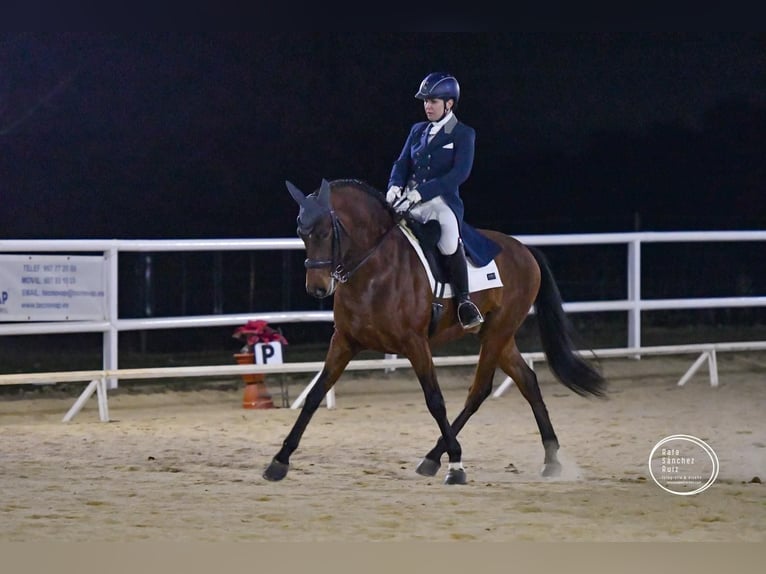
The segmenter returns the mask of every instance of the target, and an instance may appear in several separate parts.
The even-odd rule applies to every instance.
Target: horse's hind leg
[[[499,360],[499,365],[504,372],[513,379],[520,391],[531,407],[540,432],[545,452],[544,464],[541,472],[542,476],[551,477],[558,476],[561,471],[561,465],[558,459],[557,452],[559,448],[558,440],[553,428],[547,409],[544,403],[535,372],[527,364],[513,341],[503,351]]]
[[[451,425],[452,429],[456,436],[491,393],[495,367],[495,363],[490,358],[494,353],[488,348],[492,345],[485,344],[482,347],[473,382],[463,408]],[[439,438],[434,448],[425,455],[416,468],[416,472],[424,476],[434,476],[439,470],[441,457],[446,451],[446,446],[443,438]]]

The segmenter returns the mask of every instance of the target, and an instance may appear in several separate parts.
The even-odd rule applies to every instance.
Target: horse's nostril
[[[308,294],[316,298],[321,299],[327,296],[327,291],[323,288],[315,288],[311,289],[307,289]]]

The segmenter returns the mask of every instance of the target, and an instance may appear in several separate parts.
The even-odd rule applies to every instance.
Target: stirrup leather
[[[470,329],[480,325],[484,322],[484,318],[476,305],[469,299],[463,299],[459,301],[457,313],[459,320],[464,329]]]

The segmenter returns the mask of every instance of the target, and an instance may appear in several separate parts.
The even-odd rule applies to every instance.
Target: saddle
[[[433,334],[443,313],[444,307],[440,301],[451,298],[454,294],[447,257],[441,254],[437,246],[441,232],[439,223],[433,219],[423,223],[406,214],[399,214],[399,223],[408,230],[405,233],[413,244],[417,242],[422,262],[433,279],[433,295],[431,320],[429,326],[429,335]],[[468,263],[469,287],[471,292],[503,286],[494,259],[501,247],[485,237],[480,235],[469,225],[464,222],[462,232],[473,237],[474,242],[483,243],[483,253],[477,256],[486,258],[477,260],[470,252],[469,246],[463,237]]]
[[[431,219],[424,224],[407,214],[403,214],[402,218],[415,236],[419,243],[436,281],[443,285],[448,284],[450,280],[446,258],[438,249],[437,245],[441,232],[439,222]],[[429,336],[433,334],[443,314],[444,306],[440,301],[433,300],[428,332]]]
[[[439,250],[437,246],[441,232],[439,223],[435,220],[430,220],[425,223],[419,221],[407,214],[402,217],[409,228],[417,239],[422,249],[427,261],[436,280],[442,283],[450,283],[449,271],[446,262],[446,257]]]

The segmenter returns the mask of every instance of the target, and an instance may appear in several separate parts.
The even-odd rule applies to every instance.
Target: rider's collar
[[[450,110],[442,119],[437,122],[431,122],[430,134],[434,134],[438,132],[453,116],[453,112]]]

